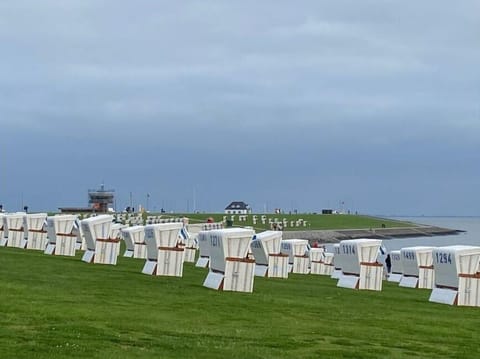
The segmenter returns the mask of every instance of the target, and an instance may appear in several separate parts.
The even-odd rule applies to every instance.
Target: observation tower
[[[115,190],[111,189],[106,189],[103,183],[100,188],[95,190],[92,189],[88,190],[89,203],[94,211],[104,213],[108,212],[109,205],[113,205],[114,201],[114,196]]]

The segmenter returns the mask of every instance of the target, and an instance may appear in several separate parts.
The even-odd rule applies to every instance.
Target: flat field
[[[207,271],[186,262],[183,278],[155,277],[141,274],[144,260],[119,257],[117,266],[87,264],[80,261],[81,251],[74,257],[57,257],[45,255],[41,252],[1,247],[0,255],[0,358],[378,358],[480,358],[479,331],[480,308],[454,307],[427,302],[431,291],[400,288],[395,284],[385,282],[382,292],[359,291],[337,288],[336,281],[328,277],[291,274],[287,281],[255,277],[254,294],[213,291],[202,286]]]

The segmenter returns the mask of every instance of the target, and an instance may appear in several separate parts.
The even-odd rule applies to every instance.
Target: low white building
[[[225,209],[225,214],[239,214],[243,215],[251,213],[251,209],[250,209],[249,205],[244,202],[238,201],[234,201],[229,204]]]

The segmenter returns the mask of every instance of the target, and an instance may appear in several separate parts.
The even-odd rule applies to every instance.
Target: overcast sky
[[[145,205],[149,194],[149,209],[220,211],[233,199],[248,202],[255,212],[277,209],[315,212],[323,208],[346,209],[368,214],[443,215],[480,215],[480,1],[341,1],[232,1],[4,0],[0,2],[0,201],[6,210],[17,211],[27,204],[32,211],[53,210],[61,206],[87,206],[87,190],[103,183],[116,191],[116,207],[121,210],[131,202]]]

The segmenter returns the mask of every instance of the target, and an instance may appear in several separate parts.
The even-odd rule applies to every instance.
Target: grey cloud
[[[479,97],[480,63],[478,2],[468,0],[452,6],[450,2],[341,1],[331,2],[305,1],[294,4],[288,1],[243,2],[189,1],[179,2],[79,1],[45,1],[41,3],[26,1],[5,1],[0,4],[0,38],[3,50],[0,60],[0,121],[4,138],[0,150],[8,155],[2,164],[0,200],[8,206],[17,205],[22,190],[34,207],[54,208],[61,204],[84,203],[86,188],[95,186],[103,179],[117,189],[119,206],[128,203],[128,192],[133,191],[139,202],[150,191],[154,205],[185,208],[196,186],[199,206],[209,210],[221,210],[226,202],[235,199],[250,201],[258,211],[271,206],[316,210],[322,206],[337,206],[340,199],[365,212],[451,213],[450,201],[463,213],[479,213],[474,203],[478,159],[480,115]],[[68,163],[69,171],[54,172],[59,163]],[[34,170],[45,176],[30,175]]]

